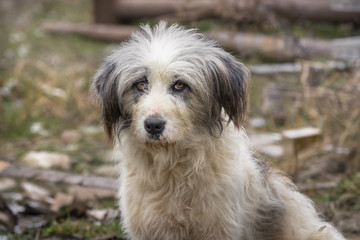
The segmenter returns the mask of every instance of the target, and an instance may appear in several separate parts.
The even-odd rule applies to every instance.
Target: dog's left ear
[[[234,57],[227,53],[219,57],[218,61],[214,62],[215,66],[212,66],[212,78],[214,86],[214,92],[216,96],[217,100],[219,104],[225,111],[229,118],[229,122],[232,121],[236,128],[240,128],[244,120],[247,108],[248,98],[248,94],[250,78],[250,73],[248,69],[241,63],[237,61]]]

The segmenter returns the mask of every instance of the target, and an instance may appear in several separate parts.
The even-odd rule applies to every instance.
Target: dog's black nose
[[[146,119],[144,123],[145,130],[150,134],[156,136],[160,135],[163,131],[165,127],[165,121],[161,119],[154,117],[150,117]]]

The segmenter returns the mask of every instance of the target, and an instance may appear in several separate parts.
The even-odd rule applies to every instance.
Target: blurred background
[[[100,109],[91,98],[88,90],[93,75],[103,59],[143,23],[155,24],[162,19],[191,28],[196,28],[221,45],[249,67],[252,73],[251,104],[246,124],[250,139],[259,157],[282,169],[294,180],[301,191],[311,197],[324,218],[332,222],[350,239],[360,239],[360,93],[360,2],[356,0],[122,0],[39,0],[35,1],[15,0],[1,0],[0,5],[0,239],[123,239],[114,191],[116,175],[111,157],[112,141],[107,139],[100,124]]]

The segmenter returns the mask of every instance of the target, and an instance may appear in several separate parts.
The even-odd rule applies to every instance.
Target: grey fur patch
[[[102,108],[102,115],[104,128],[108,136],[112,138],[114,132],[118,133],[131,125],[131,116],[123,112],[119,103],[119,98],[117,90],[118,88],[118,84],[117,75],[115,74],[116,68],[116,63],[106,62],[101,67],[95,77],[92,88],[94,89],[101,100]]]
[[[283,203],[279,202],[278,204],[267,205],[263,205],[261,209],[258,210],[259,218],[255,221],[254,225],[255,227],[256,239],[267,240],[286,240],[282,239],[283,231],[282,226],[284,226],[284,220],[285,208]]]
[[[284,204],[282,200],[278,196],[274,188],[266,180],[265,184],[271,201],[267,203],[263,203],[258,210],[258,216],[254,224],[256,239],[267,240],[286,240],[282,238],[283,234],[284,218],[286,209]]]
[[[253,159],[256,164],[256,165],[262,176],[264,181],[266,181],[270,173],[270,169],[271,171],[269,164],[265,161],[262,160],[255,157],[253,157]]]

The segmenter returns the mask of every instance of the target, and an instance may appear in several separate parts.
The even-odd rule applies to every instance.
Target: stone
[[[34,167],[38,167],[46,169],[50,169],[57,168],[61,169],[66,170],[70,169],[71,164],[71,160],[70,159],[67,155],[58,153],[48,152],[42,151],[38,152],[32,151],[28,153],[23,157],[22,162],[28,166]]]
[[[53,201],[53,199],[49,196],[51,195],[49,191],[48,190],[44,188],[29,182],[25,182],[21,183],[21,185],[22,189],[23,188],[26,193],[27,196],[33,200],[38,201],[48,202],[48,203]]]

